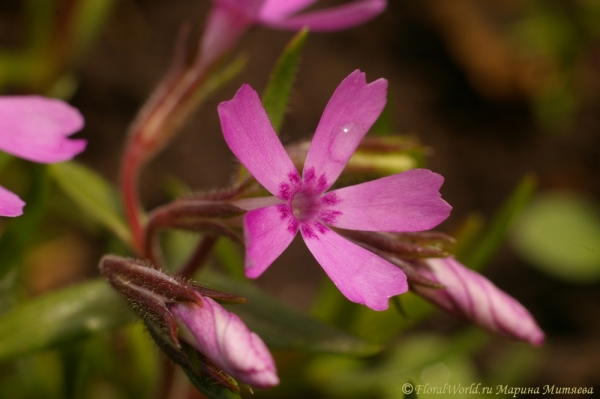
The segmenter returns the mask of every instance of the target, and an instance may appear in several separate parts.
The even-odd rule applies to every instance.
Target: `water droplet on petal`
[[[341,132],[344,133],[350,133],[356,128],[356,124],[354,122],[350,122],[341,127]]]
[[[331,135],[330,152],[332,160],[342,162],[347,162],[346,156],[354,149],[348,147],[354,147],[355,143],[353,136],[357,128],[357,124],[353,122],[350,122],[336,128],[335,129],[335,133]]]

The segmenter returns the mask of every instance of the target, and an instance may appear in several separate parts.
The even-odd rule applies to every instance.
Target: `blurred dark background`
[[[397,134],[413,135],[432,150],[427,166],[445,177],[442,195],[454,208],[452,215],[439,229],[452,234],[471,213],[478,212],[486,219],[491,218],[526,173],[534,173],[538,180],[538,191],[563,190],[578,193],[598,204],[600,197],[600,23],[596,1],[474,0],[390,0],[386,13],[369,23],[350,30],[328,34],[311,33],[305,48],[282,135],[284,143],[311,137],[327,102],[338,83],[355,68],[366,72],[368,81],[383,77],[390,81],[389,96]],[[89,140],[88,148],[78,159],[115,183],[127,126],[167,68],[178,28],[186,20],[201,28],[211,2],[204,0],[121,0],[116,3],[104,29],[78,69],[78,85],[71,102],[80,109],[87,121],[81,136]],[[548,336],[548,357],[535,376],[536,384],[591,387],[600,392],[600,284],[594,281],[584,284],[566,282],[534,269],[506,244],[483,273],[530,309]],[[147,210],[169,200],[163,188],[169,174],[197,189],[208,189],[226,186],[234,170],[235,160],[222,139],[215,105],[232,97],[241,83],[249,83],[260,93],[278,56],[293,33],[255,27],[236,48],[250,57],[248,65],[238,78],[203,105],[168,148],[152,162],[142,177],[142,197]],[[312,277],[322,271],[303,246],[296,242],[261,279],[260,284],[299,310],[307,307],[316,288]],[[12,34],[18,26],[19,5],[2,4],[2,40],[18,44],[18,35]],[[318,3],[324,6],[341,2],[323,0]]]

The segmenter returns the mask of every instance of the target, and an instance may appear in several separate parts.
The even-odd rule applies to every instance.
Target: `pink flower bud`
[[[238,316],[227,311],[213,300],[204,296],[201,307],[197,303],[186,302],[169,305],[169,309],[175,318],[179,327],[180,336],[196,349],[210,359],[214,364],[239,381],[258,388],[267,388],[275,386],[279,383],[274,361],[268,349],[262,340],[254,333],[250,331]]]
[[[431,302],[448,311],[475,323],[482,327],[491,331],[514,339],[526,341],[536,346],[542,345],[545,339],[544,333],[540,329],[532,316],[520,303],[497,287],[481,275],[467,268],[451,257],[446,258],[430,258],[425,261],[427,268],[421,268],[420,273],[430,280],[438,282],[446,288],[441,289],[429,288],[421,285],[413,284],[411,289]]]

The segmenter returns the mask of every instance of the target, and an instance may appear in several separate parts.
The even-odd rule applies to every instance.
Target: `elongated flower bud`
[[[448,311],[475,323],[488,330],[511,338],[528,342],[533,345],[538,346],[543,344],[545,337],[532,316],[520,303],[497,287],[481,275],[467,268],[451,257],[439,259],[427,259],[425,263],[426,267],[420,268],[420,272],[428,279],[441,283],[445,288],[441,289],[429,288],[416,284],[411,285],[412,290],[438,306]]]
[[[214,300],[226,303],[236,303],[245,302],[244,298],[196,285],[184,280],[173,278],[136,260],[107,255],[100,261],[100,270],[112,286],[131,303],[134,309],[143,320],[160,348],[164,350],[172,359],[193,374],[209,373],[215,382],[223,385],[231,390],[237,390],[237,385],[215,368],[216,366],[239,381],[258,388],[266,388],[274,386],[279,382],[273,358],[263,341],[255,334],[251,332],[237,316],[227,311]],[[189,357],[185,349],[186,343],[190,345],[208,360],[197,369],[196,362]]]
[[[254,387],[263,388],[273,387],[279,383],[274,361],[264,342],[254,333],[250,331],[242,321],[235,315],[227,311],[217,303],[209,298],[204,298],[202,306],[192,303],[177,303],[169,306],[171,313],[175,316],[182,338],[189,342],[192,346],[212,360],[214,364],[238,380]]]

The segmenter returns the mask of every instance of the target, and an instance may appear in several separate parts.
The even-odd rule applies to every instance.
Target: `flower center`
[[[316,195],[313,193],[303,191],[299,191],[299,192],[295,194],[291,203],[292,211],[296,219],[300,222],[304,222],[311,219],[314,219],[316,215],[318,210],[319,200],[319,195]]]

